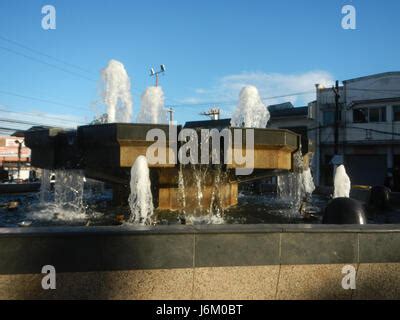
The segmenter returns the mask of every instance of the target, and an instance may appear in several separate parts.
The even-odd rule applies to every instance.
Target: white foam
[[[164,94],[162,88],[158,86],[158,87],[151,86],[146,89],[141,98],[141,109],[138,115],[137,120],[138,124],[139,123],[162,124],[167,122],[166,112],[164,108]]]
[[[153,206],[153,202],[151,190],[151,184],[149,170],[146,158],[143,156],[139,156],[135,161],[131,169],[130,189],[129,204],[131,212],[131,216],[129,222],[140,224],[150,224],[152,219],[154,209]]]
[[[302,172],[302,180],[304,191],[307,194],[311,194],[313,193],[315,189],[315,185],[313,179],[310,168],[308,168]]]
[[[334,176],[334,193],[333,198],[345,197],[348,198],[350,197],[351,183],[351,181],[349,177],[346,172],[344,165],[341,165],[336,168]]]
[[[245,86],[241,91],[239,97],[239,101],[235,111],[232,116],[231,123],[232,126],[237,127],[265,128],[270,118],[270,115],[266,105],[262,101],[257,88],[253,86]]]
[[[106,68],[102,70],[103,90],[102,94],[104,103],[107,107],[107,123],[120,122],[127,123],[131,122],[132,108],[132,98],[130,90],[131,88],[130,80],[124,66],[121,62],[114,60],[110,60]]]

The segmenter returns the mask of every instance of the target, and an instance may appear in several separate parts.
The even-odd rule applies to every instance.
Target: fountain
[[[141,98],[141,109],[137,119],[137,123],[146,123],[157,124],[166,123],[166,113],[164,107],[164,94],[162,88],[158,86],[159,87],[148,87],[143,94]]]
[[[325,209],[322,222],[325,224],[357,224],[361,225],[367,223],[366,213],[363,205],[360,201],[350,198],[351,182],[349,177],[346,172],[344,165],[339,165],[334,172],[334,188],[333,199],[328,204]]]
[[[120,123],[130,117],[132,103],[129,93],[129,79],[121,63],[111,60],[108,66],[102,73],[105,91],[103,95],[107,108],[109,123],[81,126],[74,130],[66,131],[56,128],[31,131],[26,132],[26,145],[32,149],[32,166],[53,170],[64,170],[61,172],[79,172],[87,178],[98,180],[112,185],[114,205],[123,205],[129,201],[132,214],[129,220],[136,223],[150,223],[153,209],[174,211],[178,211],[185,220],[190,216],[195,220],[207,217],[219,222],[225,209],[238,204],[238,187],[241,182],[254,181],[268,177],[287,174],[291,180],[287,185],[299,187],[295,192],[295,208],[302,198],[303,184],[306,180],[309,186],[310,177],[306,176],[307,180],[303,179],[303,169],[307,169],[312,151],[311,144],[307,143],[302,148],[300,136],[287,130],[265,128],[269,119],[268,109],[263,103],[256,88],[251,86],[244,87],[240,93],[238,105],[232,119],[187,122],[183,127],[165,123],[164,98],[161,87],[149,87],[144,92],[138,120],[145,123]],[[165,144],[156,149],[156,156],[167,155],[167,161],[149,161],[148,149],[163,140]]]
[[[346,172],[344,165],[339,165],[336,169],[334,175],[334,191],[333,198],[341,198],[339,197],[349,198],[350,196],[351,182]]]
[[[144,224],[150,224],[153,214],[153,202],[151,190],[151,184],[150,179],[149,170],[146,158],[143,156],[139,156],[135,161],[131,169],[130,188],[129,205],[131,212],[130,222]]]
[[[103,94],[102,92],[103,101],[107,107],[107,122],[112,123],[117,122],[128,123],[131,121],[132,107],[132,99],[130,91],[130,80],[124,66],[121,62],[114,60],[110,60],[106,68],[102,70],[101,74],[103,82]]]
[[[253,86],[245,86],[241,91],[239,95],[239,102],[231,120],[231,126],[236,127],[264,128],[267,126],[270,116],[268,109],[262,101],[257,88]]]

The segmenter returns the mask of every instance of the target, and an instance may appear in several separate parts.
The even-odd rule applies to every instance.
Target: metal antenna
[[[156,80],[155,86],[158,87],[159,78],[159,74],[164,73],[166,69],[164,64],[162,64],[160,65],[160,69],[159,71],[155,71],[154,68],[151,68],[150,71],[150,76],[155,76]]]
[[[220,109],[217,107],[213,108],[212,108],[205,112],[200,113],[200,115],[202,115],[207,116],[211,118],[211,120],[219,120],[220,116]]]

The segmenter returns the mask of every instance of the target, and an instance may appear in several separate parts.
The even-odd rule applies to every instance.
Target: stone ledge
[[[151,269],[166,269],[249,266],[370,263],[393,263],[400,262],[400,229],[399,225],[373,226],[337,226],[315,225],[224,225],[202,226],[168,226],[142,227],[125,225],[108,227],[73,227],[0,229],[0,274],[26,274],[39,272],[44,264],[52,264],[61,272],[79,272]]]

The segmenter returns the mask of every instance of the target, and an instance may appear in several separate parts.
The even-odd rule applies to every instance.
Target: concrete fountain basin
[[[111,227],[0,228],[0,299],[256,299],[400,299],[400,225],[339,226],[331,225],[219,225],[179,226],[125,226]],[[42,273],[43,266],[53,266],[56,273],[56,290],[44,290],[41,285],[42,280],[47,274]],[[356,290],[345,290],[342,285],[343,269],[352,267],[356,273]]]

